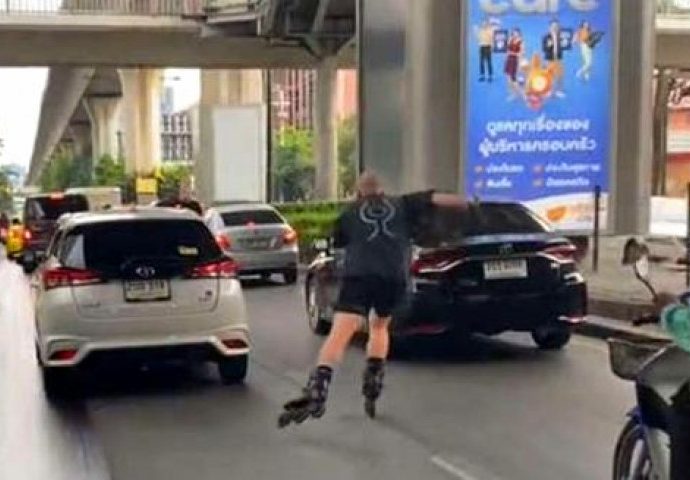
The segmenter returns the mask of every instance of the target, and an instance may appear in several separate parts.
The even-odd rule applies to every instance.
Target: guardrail
[[[54,15],[74,14],[97,15],[132,15],[155,16],[191,16],[220,11],[246,12],[255,10],[264,0],[0,0],[0,15]]]

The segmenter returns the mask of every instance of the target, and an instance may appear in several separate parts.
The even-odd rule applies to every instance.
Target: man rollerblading
[[[373,418],[376,413],[376,401],[382,392],[384,368],[389,348],[389,328],[394,310],[406,294],[407,270],[410,256],[411,240],[419,220],[428,216],[434,206],[465,208],[467,204],[455,195],[437,193],[430,191],[396,197],[384,195],[376,175],[364,172],[358,182],[358,198],[338,218],[334,232],[334,246],[345,250],[345,263],[341,288],[331,331],[320,351],[316,369],[311,375],[302,395],[286,404],[278,422],[280,429],[292,423],[299,424],[310,418],[320,418],[326,413],[325,405],[334,367],[339,364],[352,338],[365,322],[369,322],[369,340],[367,346],[367,365],[363,375],[362,391],[366,413]]]

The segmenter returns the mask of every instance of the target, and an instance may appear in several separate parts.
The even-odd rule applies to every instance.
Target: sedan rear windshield
[[[519,234],[538,234],[552,231],[550,226],[535,214],[526,208],[518,204],[508,203],[484,203],[476,206],[467,211],[460,213],[451,209],[439,209],[435,215],[430,216],[429,223],[422,225],[419,232],[419,243],[423,245],[458,242],[467,237],[490,235]]]
[[[227,227],[240,226],[250,224],[260,225],[265,224],[280,224],[284,223],[283,219],[275,212],[271,210],[246,210],[242,211],[237,211],[220,213],[224,223]]]
[[[200,222],[185,220],[140,220],[136,221],[99,223],[78,227],[70,232],[63,241],[58,255],[63,265],[73,268],[87,268],[102,272],[118,273],[130,262],[141,260],[151,260],[177,264],[181,266],[212,261],[223,255],[207,228]]]
[[[52,197],[40,197],[27,199],[25,206],[26,216],[26,220],[56,220],[62,215],[66,213],[72,213],[86,211],[89,209],[88,202],[85,196],[81,195],[63,195]]]

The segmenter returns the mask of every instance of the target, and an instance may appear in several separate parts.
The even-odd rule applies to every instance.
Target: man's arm
[[[453,208],[464,210],[468,208],[468,202],[460,196],[454,194],[442,193],[438,193],[434,192],[431,197],[431,201],[433,205],[438,207]]]

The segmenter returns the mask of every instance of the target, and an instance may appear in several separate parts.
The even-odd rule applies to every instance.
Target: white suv
[[[63,392],[74,369],[86,362],[105,360],[110,364],[133,359],[140,361],[170,358],[217,362],[221,378],[227,383],[241,382],[246,374],[250,344],[245,305],[240,282],[236,279],[236,262],[224,255],[200,217],[189,211],[156,208],[114,210],[110,212],[75,214],[62,219],[35,279],[37,290],[36,317],[36,339],[38,360],[42,369],[46,394],[51,395]]]

